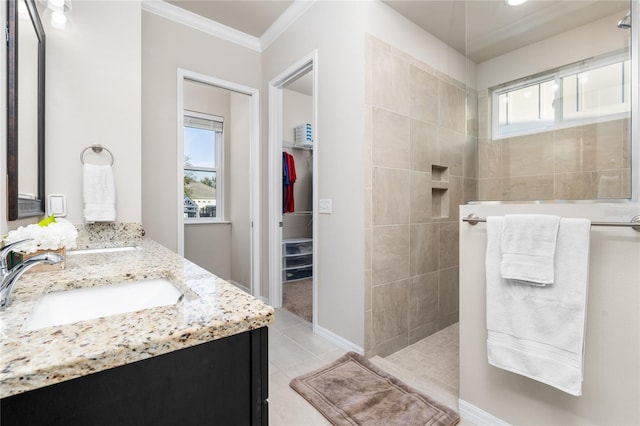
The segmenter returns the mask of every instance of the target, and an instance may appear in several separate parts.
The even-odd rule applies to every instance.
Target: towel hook
[[[80,158],[83,165],[85,164],[84,157],[85,153],[90,149],[95,153],[99,154],[100,153],[104,150],[108,153],[111,158],[110,166],[113,166],[114,162],[114,157],[110,150],[103,146],[99,144],[94,144],[84,149],[81,153]]]

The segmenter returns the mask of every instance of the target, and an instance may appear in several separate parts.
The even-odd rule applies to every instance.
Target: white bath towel
[[[554,258],[556,250],[556,242],[560,217],[551,215],[504,215],[500,245],[501,257],[500,271],[503,278],[521,281],[534,285],[546,285],[554,283]]]
[[[112,167],[108,165],[101,165],[83,164],[83,186],[84,216],[86,222],[113,222],[116,218],[116,201],[114,177]]]
[[[543,287],[527,285],[503,279],[500,273],[500,244],[503,221],[502,217],[488,217],[487,222],[487,247],[486,260],[487,296],[488,360],[491,365],[540,381],[573,395],[581,395],[583,375],[583,359],[587,298],[590,221],[586,219],[560,219],[555,260],[555,284]]]

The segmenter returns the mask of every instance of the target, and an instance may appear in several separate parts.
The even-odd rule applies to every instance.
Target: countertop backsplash
[[[113,223],[74,224],[78,231],[77,246],[77,250],[85,249],[117,247],[141,241],[145,234],[141,224],[139,223],[122,223],[117,222]]]

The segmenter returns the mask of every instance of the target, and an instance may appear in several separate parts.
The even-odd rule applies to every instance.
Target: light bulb
[[[51,18],[51,23],[52,27],[59,29],[64,29],[66,25],[67,19],[65,15],[61,12],[56,11],[52,13]]]
[[[526,2],[528,0],[506,0],[507,4],[511,6],[515,6],[520,5]]]

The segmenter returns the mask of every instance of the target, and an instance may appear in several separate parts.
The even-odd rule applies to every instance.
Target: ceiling
[[[383,2],[422,28],[470,58],[474,62],[479,63],[523,46],[569,30],[602,17],[618,13],[621,19],[629,8],[629,0],[555,0],[531,0],[519,6],[508,6],[504,0],[383,0]],[[172,4],[260,39],[267,29],[295,2],[280,0],[237,0],[233,1],[219,0],[166,0]]]
[[[199,15],[258,38],[262,36],[264,33],[275,21],[293,2],[288,0],[166,0],[167,2]]]

